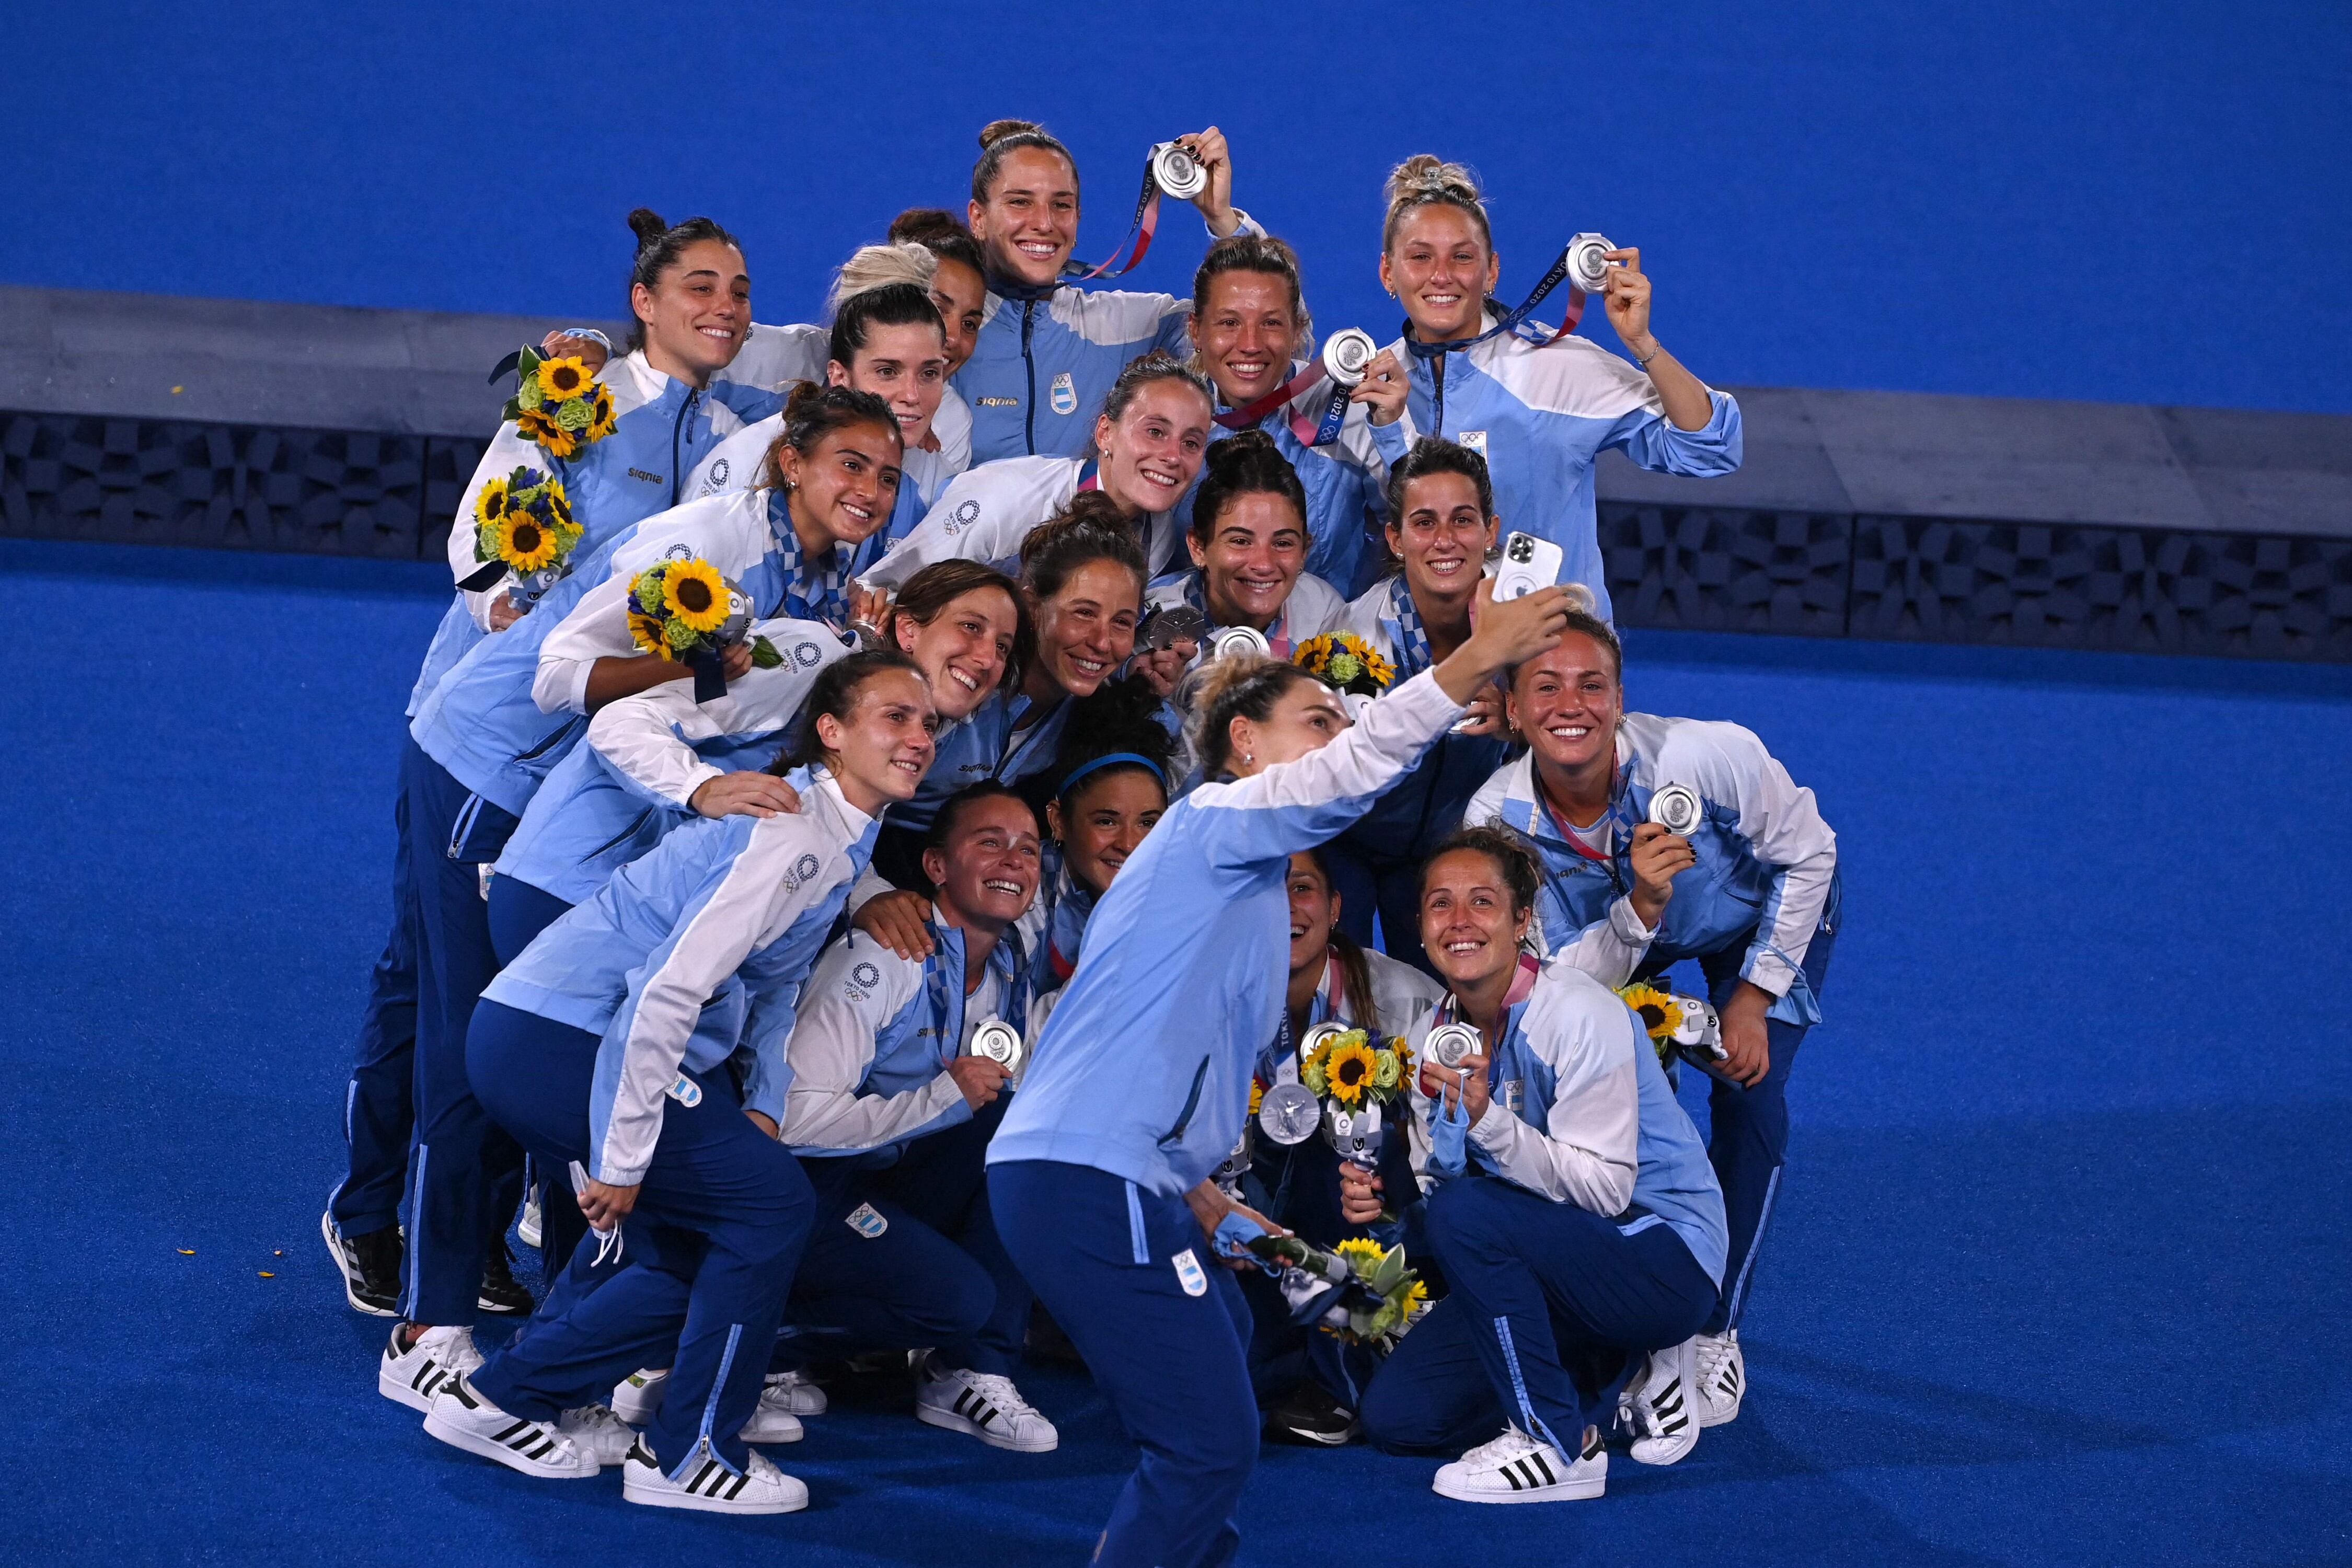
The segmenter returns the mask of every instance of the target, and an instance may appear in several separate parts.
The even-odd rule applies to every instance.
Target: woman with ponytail
[[[973,458],[983,463],[1010,457],[1085,457],[1107,397],[1124,366],[1139,355],[1156,352],[1188,358],[1187,305],[1167,294],[1083,289],[1067,280],[1079,223],[1079,180],[1073,155],[1059,140],[1026,120],[1000,120],[982,130],[968,208],[969,230],[981,247],[987,271],[990,306],[973,351],[955,384],[974,410]],[[1190,149],[1208,177],[1194,202],[1214,239],[1260,228],[1232,204],[1232,168],[1224,136],[1215,127],[1175,140]]]
[[[1447,659],[1366,705],[1353,725],[1336,694],[1290,662],[1237,657],[1216,661],[1202,681],[1193,750],[1207,781],[1174,803],[1129,859],[1094,912],[1069,982],[1035,1042],[1025,1079],[989,1150],[991,1205],[1007,1251],[1084,1358],[1144,1458],[1117,1502],[1094,1560],[1108,1568],[1226,1563],[1239,1545],[1234,1512],[1257,1452],[1260,1425],[1247,1364],[1248,1312],[1222,1262],[1254,1267],[1247,1243],[1279,1228],[1231,1197],[1210,1178],[1237,1148],[1259,1053],[1282,1022],[1288,943],[1285,884],[1291,854],[1328,839],[1391,787],[1498,671],[1549,646],[1565,615],[1564,594],[1545,588],[1517,600],[1482,603],[1471,637]]]
[[[1405,331],[1389,351],[1409,364],[1411,380],[1402,437],[1442,437],[1480,453],[1490,467],[1502,526],[1549,539],[1564,552],[1559,581],[1583,583],[1608,620],[1610,601],[1597,537],[1592,472],[1599,452],[1616,448],[1645,469],[1702,478],[1737,470],[1743,451],[1739,409],[1731,395],[1708,388],[1664,350],[1651,330],[1652,285],[1636,247],[1613,249],[1604,299],[1607,315],[1632,363],[1588,340],[1509,319],[1509,308],[1492,296],[1501,273],[1481,192],[1467,168],[1420,153],[1399,164],[1389,176],[1380,273],[1382,286],[1404,306]]]

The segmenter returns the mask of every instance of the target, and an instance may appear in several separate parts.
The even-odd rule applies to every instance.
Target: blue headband
[[[1091,773],[1114,765],[1129,764],[1144,768],[1160,783],[1164,793],[1167,787],[1166,776],[1160,764],[1143,755],[1129,752],[1117,752],[1097,757],[1077,766],[1065,776],[1055,792],[1056,797],[1066,797],[1077,784]]]

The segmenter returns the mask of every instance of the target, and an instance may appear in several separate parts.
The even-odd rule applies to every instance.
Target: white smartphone
[[[1539,588],[1557,584],[1565,556],[1558,543],[1516,530],[1505,538],[1496,572],[1493,598],[1498,601],[1516,599]]]

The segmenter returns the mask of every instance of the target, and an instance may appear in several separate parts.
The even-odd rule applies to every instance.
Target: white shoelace
[[[1008,1376],[967,1373],[968,1382],[973,1390],[997,1407],[1000,1415],[1009,1417],[1038,1415],[1035,1409],[1025,1401]]]
[[[1496,1438],[1476,1447],[1462,1455],[1462,1462],[1474,1467],[1499,1465],[1517,1458],[1545,1446],[1511,1426]]]
[[[1721,1336],[1699,1335],[1695,1347],[1697,1376],[1703,1381],[1711,1381],[1727,1366],[1738,1352],[1738,1346],[1735,1332]]]

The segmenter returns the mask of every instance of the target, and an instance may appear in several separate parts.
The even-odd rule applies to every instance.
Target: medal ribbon
[[[1276,389],[1243,405],[1214,415],[1214,423],[1224,429],[1238,430],[1257,426],[1266,416],[1329,378],[1319,358],[1316,358]],[[1290,415],[1286,421],[1293,435],[1308,448],[1328,445],[1336,438],[1345,418],[1350,389],[1335,384],[1319,418],[1311,420],[1303,414]]]

